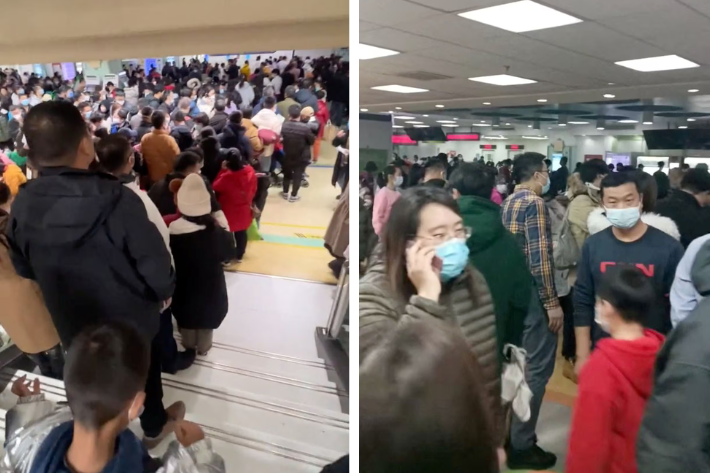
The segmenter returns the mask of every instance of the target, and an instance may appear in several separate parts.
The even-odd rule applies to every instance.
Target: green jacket
[[[462,196],[458,201],[464,225],[472,229],[472,234],[467,243],[470,253],[470,262],[484,277],[488,285],[494,302],[499,350],[501,361],[503,348],[507,342],[519,347],[522,343],[523,324],[531,298],[531,277],[524,254],[512,234],[506,230],[502,223],[499,205],[487,199],[471,196]]]

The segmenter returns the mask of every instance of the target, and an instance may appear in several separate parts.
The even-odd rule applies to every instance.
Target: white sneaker
[[[292,196],[289,198],[289,202],[292,203],[299,201],[302,198],[299,196]]]
[[[285,192],[287,193],[282,192],[281,195],[284,200],[289,200],[289,193]]]

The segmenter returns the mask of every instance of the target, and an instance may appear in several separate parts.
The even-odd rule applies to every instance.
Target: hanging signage
[[[468,134],[447,134],[446,136],[448,141],[480,141],[480,134],[476,133],[470,133]]]
[[[506,145],[506,149],[509,150],[524,150],[524,145],[517,145],[513,144],[511,145]]]
[[[419,142],[413,140],[408,136],[406,134],[402,135],[393,135],[392,138],[392,144],[399,145],[417,145],[418,143]]]
[[[481,146],[480,144],[480,149],[485,150],[493,150],[497,149],[497,145],[487,144],[482,144]]]

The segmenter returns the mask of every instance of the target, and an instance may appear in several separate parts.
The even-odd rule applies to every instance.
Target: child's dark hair
[[[245,163],[242,158],[241,152],[236,148],[231,148],[225,151],[225,160],[229,169],[233,171],[238,171],[244,168]]]
[[[127,163],[129,158],[132,153],[132,148],[129,141],[124,137],[118,134],[114,134],[104,137],[96,146],[96,151],[101,167],[107,172],[112,174],[122,169]]]
[[[149,345],[144,338],[133,326],[117,321],[109,321],[97,326],[87,328],[74,339],[67,354],[64,372],[64,380],[68,402],[76,422],[91,430],[97,430],[121,414],[137,394],[144,390],[148,374],[150,359]]]
[[[3,182],[0,182],[0,205],[4,205],[8,203],[10,201],[11,197],[11,192],[9,186]]]
[[[388,176],[394,175],[397,168],[393,165],[387,165],[382,172],[378,173],[377,178],[377,185],[381,188],[386,186],[388,182]]]
[[[321,100],[325,98],[326,95],[324,90],[318,90],[316,93],[316,95],[317,99]]]
[[[633,266],[621,265],[608,268],[601,278],[601,282],[597,292],[597,297],[611,304],[626,322],[633,322],[645,325],[647,319],[657,300],[657,296],[649,279],[641,270]]]
[[[191,152],[186,151],[181,153],[176,157],[174,167],[174,172],[182,173],[186,171],[187,169],[196,165],[203,160],[197,153]]]

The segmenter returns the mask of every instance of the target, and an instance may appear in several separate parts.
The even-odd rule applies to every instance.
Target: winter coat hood
[[[673,220],[667,217],[664,217],[651,212],[641,214],[641,220],[648,225],[662,231],[677,240],[680,240],[680,233],[677,226]],[[597,208],[591,212],[588,218],[587,223],[590,235],[600,232],[611,226],[605,214],[604,208]]]
[[[480,197],[472,196],[462,196],[458,201],[460,212],[465,221],[472,224],[472,231],[471,236],[467,241],[467,245],[472,252],[478,252],[483,250],[493,244],[506,230],[502,223],[500,212],[500,206],[489,200]]]

